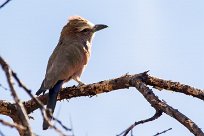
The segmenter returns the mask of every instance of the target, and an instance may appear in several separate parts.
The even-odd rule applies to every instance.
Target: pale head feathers
[[[82,17],[78,16],[71,16],[70,18],[69,16],[69,21],[67,25],[69,27],[74,30],[79,32],[85,29],[92,29],[94,26],[94,24]]]

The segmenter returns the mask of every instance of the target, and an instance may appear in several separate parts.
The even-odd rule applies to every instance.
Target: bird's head
[[[61,33],[61,37],[65,39],[69,39],[71,37],[76,40],[84,42],[88,41],[89,43],[91,42],[95,32],[96,32],[103,29],[108,27],[107,25],[99,24],[95,25],[89,21],[79,16],[71,16],[69,19],[69,21],[64,27]]]
[[[69,21],[67,25],[72,31],[79,32],[88,32],[93,33],[108,27],[107,25],[99,24],[94,25],[94,24],[87,20],[79,16],[71,16],[69,19]]]

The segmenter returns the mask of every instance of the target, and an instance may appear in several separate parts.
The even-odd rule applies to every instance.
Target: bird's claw
[[[84,82],[79,81],[77,87],[80,87],[86,84],[82,83]]]

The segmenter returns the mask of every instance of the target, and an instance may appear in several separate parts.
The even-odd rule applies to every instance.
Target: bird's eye
[[[87,32],[91,29],[86,28],[81,31],[82,32]]]

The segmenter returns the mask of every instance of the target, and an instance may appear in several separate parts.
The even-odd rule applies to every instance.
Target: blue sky
[[[19,1],[12,1],[2,9],[0,11],[0,55],[9,63],[12,68],[30,89],[35,93],[44,77],[47,61],[58,41],[62,27],[66,24],[69,16],[78,15],[85,17],[95,24],[100,23],[107,24],[109,28],[96,33],[93,44],[91,60],[81,78],[84,83],[91,83],[118,77],[126,73],[133,74],[140,73],[149,70],[151,75],[162,78],[187,84],[202,89],[204,88],[204,59],[203,55],[204,49],[204,1],[200,0],[195,1],[191,0],[170,0],[166,1],[162,0],[131,0],[127,1],[117,0],[107,1],[109,0],[97,1],[91,0],[87,1],[71,0],[50,1],[46,0],[40,1],[41,0],[30,1],[23,0]],[[113,136],[119,133],[135,121],[144,119],[154,114],[154,110],[138,91],[133,88],[128,89],[99,95],[91,98],[84,97],[58,102],[55,114],[65,125],[70,126],[70,117],[72,120],[74,131],[76,136]],[[155,94],[172,106],[180,111],[195,121],[203,130],[204,126],[204,116],[203,102],[192,97],[187,96],[169,91],[160,91],[154,90]],[[193,135],[188,130],[172,118],[164,114],[161,118],[153,122],[139,126],[134,129],[134,134],[149,136],[171,127],[174,129],[165,134],[165,136]],[[38,110],[31,114],[36,119],[31,121],[33,131],[40,135],[58,135],[52,130],[42,131],[42,118]],[[8,136],[16,134],[16,130],[5,127],[0,124],[0,130]],[[0,99],[11,100],[10,92],[0,88],[1,94]],[[22,100],[28,100],[29,98],[23,90],[16,86],[16,90]],[[6,86],[4,73],[0,71],[0,83]],[[77,83],[71,81],[64,86],[70,86]],[[0,117],[8,121],[11,119],[1,115]]]

